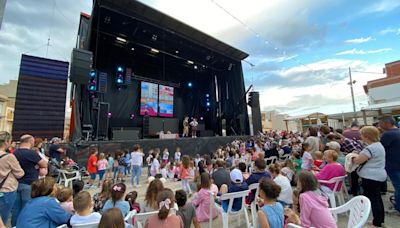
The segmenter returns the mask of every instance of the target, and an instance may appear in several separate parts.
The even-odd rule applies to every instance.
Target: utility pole
[[[353,88],[353,84],[357,83],[356,82],[355,79],[353,82],[351,73],[351,69],[349,66],[349,78],[350,80],[348,84],[350,85],[352,99],[353,109],[354,121],[356,121],[357,120],[356,109],[354,95]]]

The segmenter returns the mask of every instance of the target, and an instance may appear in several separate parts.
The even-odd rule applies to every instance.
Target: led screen
[[[173,110],[174,92],[174,88],[172,87],[160,85],[159,88],[159,116],[164,117],[173,117]]]
[[[157,116],[158,112],[158,85],[156,84],[146,82],[142,82],[141,85],[141,97],[140,114],[143,115],[145,114],[145,111],[147,111],[149,116]]]

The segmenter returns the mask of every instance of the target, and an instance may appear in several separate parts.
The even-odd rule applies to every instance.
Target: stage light
[[[122,84],[123,83],[123,79],[121,78],[117,78],[117,82],[118,84]]]
[[[208,109],[207,107],[207,111],[210,111],[209,107]]]
[[[190,64],[194,64],[194,62],[190,60],[187,60],[187,63]]]
[[[195,64],[194,69],[198,69],[198,68]]]
[[[207,102],[206,105],[207,106],[209,107],[211,104],[210,102]]]
[[[96,77],[96,72],[97,71],[94,70],[90,71],[90,75],[91,79],[97,78]]]
[[[117,70],[119,72],[123,72],[123,68],[122,67],[118,67]]]
[[[128,41],[126,39],[119,37],[117,37],[116,40],[118,40],[118,41],[126,43]]]
[[[96,86],[94,85],[90,85],[89,88],[90,91],[95,91],[96,90]]]
[[[200,120],[203,121],[205,119],[202,117],[200,117]]]
[[[134,51],[136,49],[132,47],[131,50]]]
[[[107,113],[107,118],[111,118],[112,117],[112,113],[110,112]]]
[[[206,94],[206,96],[208,99],[210,95],[208,94]]]
[[[177,50],[174,52],[177,54],[179,54],[179,51]]]
[[[130,119],[134,119],[135,115],[134,114],[130,114]]]
[[[188,87],[192,87],[193,86],[192,82],[188,82]]]
[[[160,51],[156,49],[152,48],[151,47],[150,52],[155,53],[159,53]]]

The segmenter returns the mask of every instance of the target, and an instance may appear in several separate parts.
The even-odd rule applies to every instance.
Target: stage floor
[[[126,149],[132,152],[132,149],[135,144],[139,144],[143,148],[146,155],[147,156],[150,149],[160,148],[162,152],[164,148],[168,148],[170,155],[170,159],[172,159],[176,148],[180,147],[183,155],[188,155],[193,157],[197,154],[203,155],[204,154],[209,154],[215,151],[219,146],[223,146],[237,139],[247,140],[251,136],[216,136],[214,137],[182,138],[174,139],[148,139],[132,140],[94,141],[82,141],[78,144],[72,147],[67,154],[81,165],[86,166],[89,155],[89,149],[92,147],[97,147],[100,153],[110,154],[114,155],[115,151]]]

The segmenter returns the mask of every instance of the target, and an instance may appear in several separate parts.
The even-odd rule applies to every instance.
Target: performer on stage
[[[198,123],[196,118],[192,118],[194,119],[190,122],[190,126],[192,127],[192,138],[197,138],[197,129]]]
[[[183,133],[182,137],[188,137],[189,135],[189,117],[186,116],[184,119],[183,124]]]

